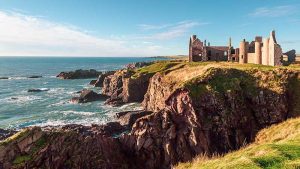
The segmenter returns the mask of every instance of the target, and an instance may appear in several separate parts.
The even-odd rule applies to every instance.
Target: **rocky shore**
[[[82,79],[95,78],[102,74],[102,72],[99,72],[93,69],[88,70],[84,70],[80,69],[79,70],[67,72],[62,72],[56,76],[57,78],[64,79]]]
[[[251,65],[241,65],[229,63],[200,63],[194,64],[181,61],[161,61],[137,68],[131,66],[106,75],[97,79],[102,87],[101,95],[108,97],[106,103],[115,106],[133,102],[141,102],[144,110],[128,112],[121,112],[116,114],[116,121],[105,125],[94,125],[90,126],[72,125],[56,127],[36,127],[26,128],[9,138],[0,142],[0,168],[109,168],[143,168],[147,169],[164,168],[168,169],[180,162],[190,161],[199,154],[205,154],[209,156],[215,154],[222,154],[238,149],[244,145],[253,142],[258,131],[270,125],[282,122],[291,117],[299,117],[300,83],[300,69],[266,67]],[[91,99],[100,94],[85,90],[77,100],[82,100],[87,95],[91,95]]]

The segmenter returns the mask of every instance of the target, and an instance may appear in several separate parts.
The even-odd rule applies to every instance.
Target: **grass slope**
[[[260,168],[269,169],[277,169],[281,168],[288,169],[296,169],[300,168],[300,117],[295,119],[291,119],[278,125],[274,125],[270,127],[259,132],[255,141],[255,142],[237,151],[229,153],[225,156],[221,157],[216,156],[211,158],[206,157],[205,155],[197,157],[193,162],[183,163],[179,164],[175,169],[262,169]]]

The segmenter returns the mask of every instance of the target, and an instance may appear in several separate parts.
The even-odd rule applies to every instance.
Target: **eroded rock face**
[[[121,105],[125,103],[136,102],[142,102],[143,99],[148,87],[151,76],[149,75],[144,75],[134,78],[131,77],[132,73],[128,70],[120,70],[122,71],[117,71],[115,74],[105,77],[103,83],[102,93],[105,95],[110,96],[110,100],[109,98],[105,103],[116,106]]]
[[[103,87],[103,83],[105,78],[108,76],[112,75],[117,71],[109,71],[107,72],[106,72],[100,75],[99,76],[95,83],[94,84],[95,87]]]
[[[5,144],[5,147],[0,146],[0,168],[6,169],[15,168],[47,168],[51,169],[70,168],[105,168],[109,169],[122,168],[129,168],[128,163],[129,165],[128,159],[122,151],[120,144],[117,139],[111,137],[112,131],[121,130],[116,125],[104,126],[98,126],[86,127],[78,125],[70,125],[59,128],[46,128],[42,129],[37,127],[27,129],[16,139]]]
[[[145,110],[153,111],[156,112],[164,108],[166,99],[170,96],[174,89],[172,88],[174,87],[168,84],[163,81],[163,75],[159,73],[156,73],[151,79],[149,83],[149,86],[143,100],[142,104]]]
[[[93,78],[97,78],[100,74],[101,76],[102,72],[99,72],[93,69],[88,70],[84,70],[80,69],[79,70],[67,72],[62,72],[56,76],[57,78],[64,79],[82,79]]]
[[[137,120],[132,129],[130,135],[121,137],[121,140],[126,149],[131,149],[134,157],[143,162],[145,168],[169,168],[179,162],[185,162],[191,160],[195,155],[204,154],[211,155],[217,153],[223,154],[229,151],[238,149],[244,144],[253,141],[257,132],[261,129],[270,125],[281,122],[287,119],[290,108],[288,99],[289,95],[288,86],[289,81],[297,76],[297,73],[286,70],[277,70],[273,72],[253,71],[245,74],[237,70],[227,70],[218,69],[210,71],[209,75],[194,81],[194,85],[198,87],[201,85],[209,89],[201,88],[196,89],[186,88],[178,89],[174,92],[164,101],[160,100],[161,104],[165,103],[165,107],[155,113]],[[157,90],[149,97],[157,97],[157,93],[162,93],[162,90]],[[239,79],[231,79],[235,76],[239,77]],[[216,79],[221,81],[218,83],[214,83]],[[155,80],[151,83],[157,83],[160,81]],[[230,78],[230,80],[224,79],[225,78]],[[198,92],[195,96],[195,91]]]
[[[131,129],[133,125],[136,121],[138,119],[145,116],[152,114],[152,112],[150,111],[139,110],[137,111],[129,111],[116,113],[116,118],[117,118],[119,123],[124,126],[125,126],[130,129]]]

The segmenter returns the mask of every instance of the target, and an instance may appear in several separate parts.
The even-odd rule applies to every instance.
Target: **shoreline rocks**
[[[102,72],[99,72],[93,69],[88,70],[84,70],[80,69],[78,70],[67,72],[62,72],[56,76],[57,78],[62,79],[84,79],[95,78],[102,74]]]
[[[30,79],[42,78],[42,76],[36,75],[32,76],[26,77]]]
[[[0,80],[8,80],[10,78],[8,77],[0,77]]]
[[[27,92],[31,92],[29,93],[36,92],[42,92],[49,91],[49,89],[28,89]]]
[[[74,97],[69,101],[72,103],[78,104],[79,103],[84,103],[96,101],[101,100],[106,100],[108,97],[104,95],[95,93],[95,92],[91,90],[87,90],[85,89],[80,92],[80,96],[78,97]]]

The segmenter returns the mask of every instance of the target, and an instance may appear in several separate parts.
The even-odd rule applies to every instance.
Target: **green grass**
[[[296,169],[300,168],[300,117],[295,119],[291,119],[287,121],[282,123],[263,130],[258,134],[255,142],[237,151],[229,153],[224,156],[220,157],[213,157],[211,158],[200,156],[194,159],[194,161],[180,164],[175,168],[180,169],[216,169],[220,168],[225,169],[237,169],[241,168],[252,169]]]
[[[158,62],[157,62],[148,66],[143,67],[136,70],[135,72],[136,73],[132,75],[133,78],[138,77],[142,75],[148,75],[152,76],[156,73],[160,72],[163,73],[175,66],[184,62],[174,61],[160,61]]]
[[[18,132],[10,137],[4,140],[0,141],[0,146],[4,145],[2,146],[4,146],[10,143],[15,140],[19,140],[18,139],[26,137],[29,133],[29,130],[27,129],[22,129],[22,130]]]
[[[20,155],[22,156],[17,156],[13,162],[14,165],[19,165],[25,163],[27,161],[31,160],[31,156],[27,155]]]
[[[189,89],[192,97],[197,98],[197,97],[201,97],[202,94],[209,91],[213,91],[219,93],[219,94],[223,94],[230,91],[238,91],[242,90],[247,93],[252,95],[257,94],[258,89],[257,91],[258,84],[256,84],[256,82],[255,78],[245,71],[240,70],[236,69],[220,68],[209,68],[205,73],[191,80],[186,82],[183,86]]]

